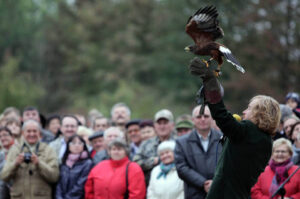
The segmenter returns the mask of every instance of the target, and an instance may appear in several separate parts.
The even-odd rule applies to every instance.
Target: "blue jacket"
[[[93,163],[91,159],[84,159],[86,160],[81,160],[75,163],[71,169],[67,165],[63,164],[60,167],[60,178],[56,188],[56,199],[83,199],[84,197],[84,186],[87,179],[87,177],[93,165]]]

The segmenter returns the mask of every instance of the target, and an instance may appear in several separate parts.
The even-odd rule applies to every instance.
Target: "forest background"
[[[223,73],[220,79],[225,89],[225,102],[232,112],[241,113],[252,96],[259,94],[271,95],[283,104],[286,93],[290,91],[300,92],[300,32],[299,28],[300,18],[300,2],[296,0],[213,0],[209,1],[189,0],[0,0],[0,111],[9,106],[14,106],[22,110],[25,106],[34,105],[44,113],[54,113],[77,112],[85,114],[92,108],[96,108],[109,117],[111,106],[117,102],[125,102],[132,109],[134,118],[151,118],[156,111],[162,108],[167,108],[173,111],[176,115],[190,112],[195,103],[195,93],[202,84],[199,79],[190,75],[187,66],[194,55],[184,52],[184,47],[194,42],[184,31],[188,17],[201,7],[212,4],[218,8],[220,24],[226,34],[220,42],[228,46],[246,70],[246,74],[242,74],[226,61],[221,69]]]

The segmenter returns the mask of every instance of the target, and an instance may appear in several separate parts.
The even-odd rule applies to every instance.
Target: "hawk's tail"
[[[245,73],[245,71],[243,67],[241,65],[232,54],[230,50],[224,46],[219,46],[219,49],[222,53],[226,59],[226,61],[230,63],[236,67],[236,69],[243,73]]]

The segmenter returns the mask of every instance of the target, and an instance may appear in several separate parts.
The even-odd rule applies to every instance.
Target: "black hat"
[[[141,121],[142,120],[136,119],[130,121],[126,124],[125,128],[126,127],[127,130],[129,126],[134,125],[139,125]]]
[[[97,132],[90,136],[89,135],[89,139],[88,137],[89,141],[93,141],[92,140],[97,138],[102,137],[104,136],[104,132],[103,131],[99,131]]]

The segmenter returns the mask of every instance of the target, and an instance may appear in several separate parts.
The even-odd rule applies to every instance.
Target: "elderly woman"
[[[184,199],[184,185],[183,181],[179,178],[175,166],[174,161],[174,157],[175,141],[164,141],[159,145],[157,150],[161,163],[154,168],[151,173],[150,181],[149,186],[147,192],[147,198],[150,199]]]
[[[292,126],[292,131],[291,129],[292,135],[292,137],[294,138],[293,149],[293,153],[294,151],[292,159],[294,163],[295,164],[300,166],[300,121],[299,121],[297,122]]]
[[[293,153],[292,146],[290,141],[284,138],[280,138],[273,143],[272,155],[268,165],[263,173],[259,177],[257,182],[251,190],[251,199],[269,199],[275,193],[278,188],[297,168],[291,160]],[[286,193],[284,198],[287,199],[294,198],[292,199],[300,198],[300,172],[297,172],[284,186]],[[274,198],[280,198],[278,195]]]
[[[138,164],[134,162],[130,162],[128,158],[129,151],[127,146],[123,140],[116,139],[108,145],[108,152],[111,159],[102,161],[93,168],[90,173],[88,177],[87,181],[85,185],[85,199],[109,199],[107,198],[120,199],[126,198],[133,199],[141,199],[145,198],[146,190],[145,184],[144,175],[142,170]]]
[[[59,173],[57,158],[55,152],[46,143],[40,142],[41,136],[41,128],[39,123],[33,120],[27,120],[22,127],[23,139],[20,145],[13,145],[10,149],[8,153],[4,167],[1,174],[1,178],[5,181],[13,181],[10,194],[12,199],[32,199],[36,198],[51,199],[52,190],[51,189],[51,183],[55,183],[58,179]]]

